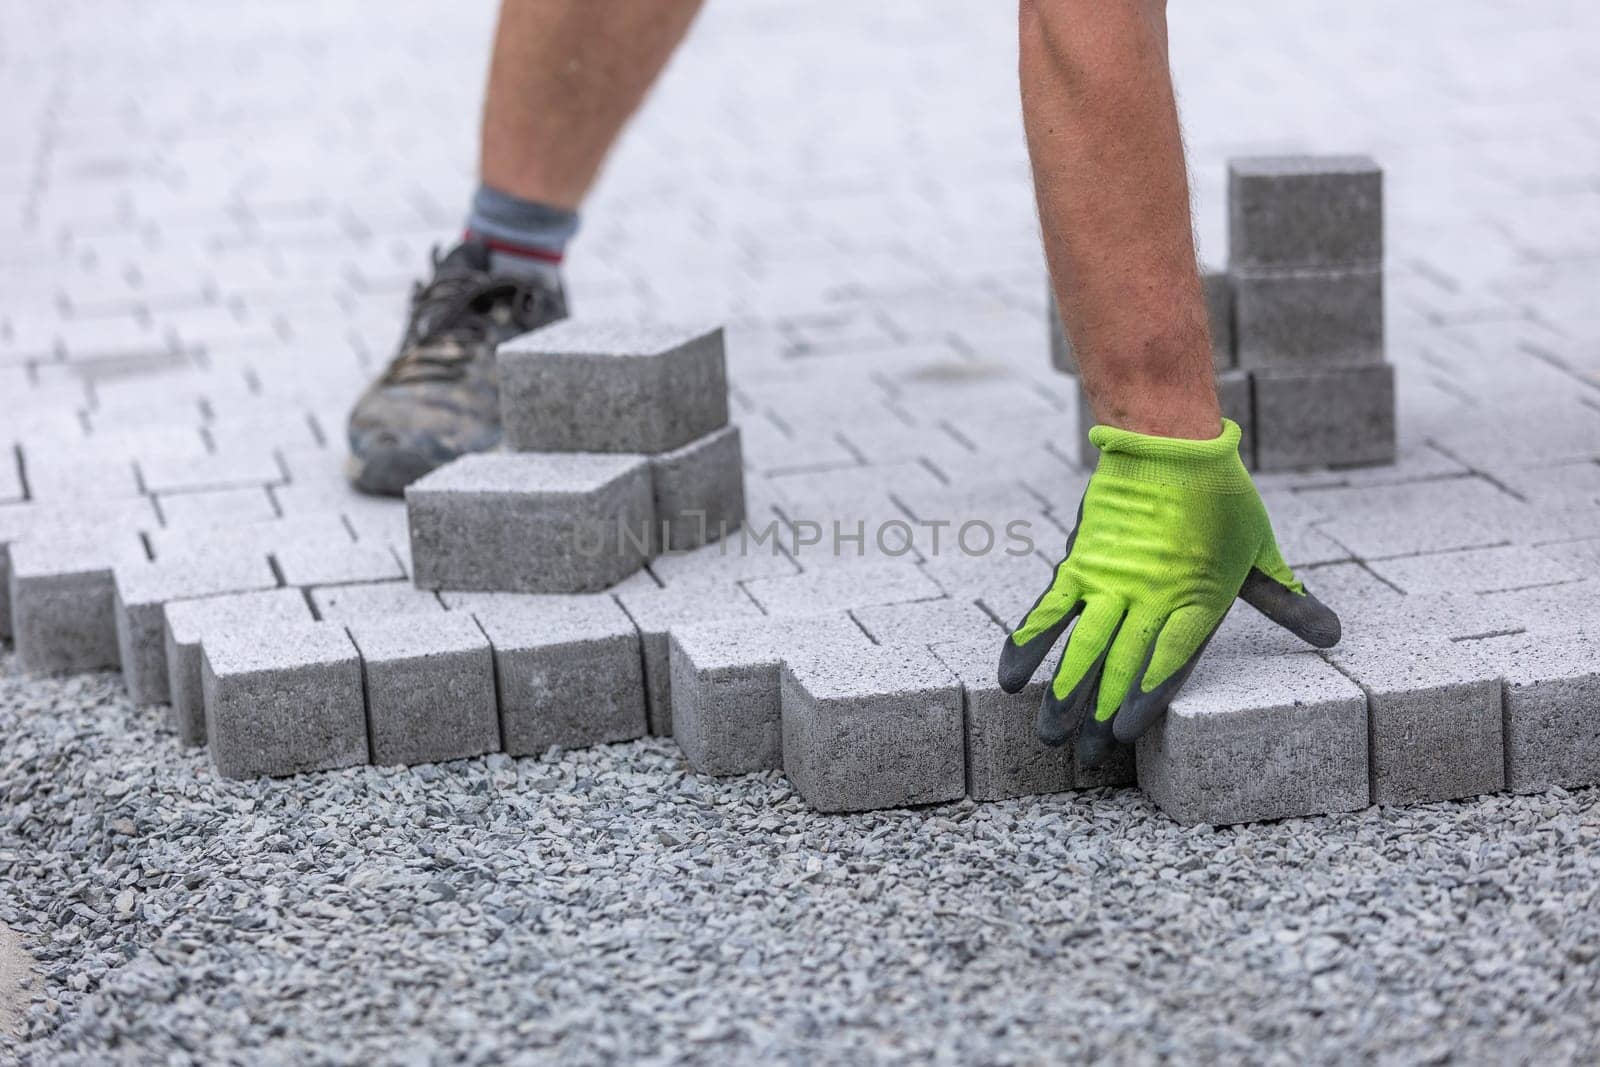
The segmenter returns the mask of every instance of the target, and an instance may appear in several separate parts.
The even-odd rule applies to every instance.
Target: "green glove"
[[[1304,589],[1280,555],[1264,505],[1238,455],[1239,426],[1225,419],[1220,437],[1207,441],[1160,438],[1099,425],[1088,435],[1102,455],[1081,502],[1077,523],[1051,584],[1004,643],[998,681],[1007,692],[1021,692],[1058,639],[1076,621],[1037,717],[1037,734],[1048,744],[1061,745],[1078,732],[1077,758],[1089,764],[1101,761],[1115,741],[1128,742],[1140,736],[1163,714],[1237,597],[1316,647],[1332,647],[1341,635],[1338,617]]]

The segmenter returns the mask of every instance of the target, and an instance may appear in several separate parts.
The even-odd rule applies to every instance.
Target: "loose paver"
[[[787,657],[806,653],[846,655],[872,646],[870,640],[848,615],[840,614],[753,619],[675,627],[669,631],[673,735],[691,768],[700,773],[723,777],[782,767],[780,679],[782,665]]]
[[[361,657],[372,762],[379,765],[408,765],[476,756],[501,749],[494,662],[488,638],[471,615],[453,613],[439,616],[408,614],[350,622],[346,627]]]
[[[1370,803],[1367,705],[1361,688],[1311,652],[1293,656],[1206,656],[1163,718],[1137,744],[1138,785],[1168,814],[1184,824],[1220,824],[1358,809]]]
[[[1478,641],[1405,640],[1390,632],[1386,640],[1344,641],[1326,657],[1366,693],[1369,721],[1369,753],[1373,803],[1407,804],[1459,798],[1500,791],[1505,785],[1505,750],[1502,735],[1502,672],[1477,652]]]
[[[1552,786],[1573,787],[1600,783],[1600,669],[1592,635],[1516,634],[1476,643],[1484,659],[1502,673],[1505,681],[1504,727],[1506,788],[1528,792]]]
[[[560,596],[552,595],[482,602],[468,609],[477,619],[492,645],[504,750],[511,755],[539,754],[554,746],[570,748],[634,739],[646,733],[645,690],[639,636],[627,615],[609,595]]]
[[[168,602],[231,593],[271,589],[280,584],[265,555],[218,551],[214,549],[175,553],[155,561],[137,561],[118,565],[114,572],[114,611],[120,663],[130,696],[137,704],[169,703],[168,671],[162,609]]]
[[[617,600],[638,630],[642,649],[650,733],[660,736],[671,736],[673,732],[670,646],[669,633],[673,627],[741,619],[752,620],[761,618],[763,614],[741,585],[731,583],[696,584],[683,583],[662,588],[642,588],[617,594]]]
[[[406,488],[415,582],[424,588],[537,593],[586,593],[600,590],[636,572],[657,550],[650,464],[637,455],[527,453],[469,455],[437,470]]]
[[[968,795],[974,800],[989,801],[1103,785],[1132,785],[1135,781],[1134,750],[1132,745],[1116,745],[1107,761],[1097,766],[1083,766],[1076,761],[1073,745],[1047,746],[1036,735],[1034,721],[1055,666],[1048,659],[1021,693],[1009,694],[1000,689],[997,678],[999,651],[995,642],[973,643],[966,639],[931,645],[931,650],[959,679],[964,695],[966,786]]]
[[[205,710],[207,748],[218,774],[231,778],[278,776],[345,767],[370,762],[360,658],[344,627],[333,623],[311,622],[213,630],[202,637],[202,688]]]
[[[728,413],[722,330],[572,319],[507,342],[499,354],[503,425],[508,446],[516,451],[651,453],[669,452],[726,426]]]
[[[202,643],[208,632],[226,633],[259,627],[288,626],[314,620],[301,590],[279,588],[168,602],[163,607],[163,633],[172,724],[182,744],[193,746],[206,743],[202,659]]]
[[[664,550],[684,551],[724,537],[743,522],[746,509],[739,428],[730,426],[705,435],[680,447],[651,456],[656,521],[661,527],[660,544]]]
[[[783,769],[802,797],[815,809],[825,812],[860,811],[957,800],[965,793],[965,751],[961,687],[955,675],[926,648],[880,645],[841,651],[810,648],[785,660],[780,675]]]
[[[18,656],[27,669],[41,673],[66,673],[117,668],[121,663],[116,621],[114,573],[118,565],[145,560],[143,544],[119,530],[101,535],[83,530],[70,538],[29,540],[11,544],[9,557],[11,622]]]

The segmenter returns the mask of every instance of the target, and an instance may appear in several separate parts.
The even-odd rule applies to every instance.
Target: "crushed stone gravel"
[[[1282,1062],[1593,1061],[1600,1052],[1600,792],[1551,792],[1223,829],[1178,827],[1131,789],[830,818],[808,812],[778,774],[714,781],[687,774],[671,743],[655,740],[515,760],[499,756],[407,769],[362,768],[279,781],[225,782],[161,726],[161,709],[131,707],[113,675],[25,681],[8,655],[0,659],[0,921],[23,936],[41,971],[26,993],[25,1037],[0,1044],[23,1064],[152,1062],[355,1063],[641,1062],[918,1063],[1199,1060]]]

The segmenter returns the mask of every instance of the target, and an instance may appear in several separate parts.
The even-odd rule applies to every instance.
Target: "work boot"
[[[488,246],[468,238],[441,259],[435,249],[432,280],[414,287],[409,321],[396,358],[353,406],[348,425],[348,479],[361,493],[401,496],[405,486],[428,472],[464,454],[492,449],[501,439],[495,348],[503,341],[566,317],[565,295],[558,281],[492,272]]]

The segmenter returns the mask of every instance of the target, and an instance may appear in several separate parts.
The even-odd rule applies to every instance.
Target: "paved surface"
[[[1283,1058],[1478,1056],[1490,1044],[1558,1060],[1593,1055],[1593,812],[1585,794],[1550,794],[1308,820],[1220,833],[1181,831],[1129,791],[837,820],[806,816],[781,781],[698,782],[659,741],[517,764],[498,759],[409,772],[356,771],[269,785],[224,785],[104,678],[30,682],[8,668],[0,734],[0,918],[40,946],[48,974],[31,1022],[31,1057],[227,1056],[249,1041],[283,1056],[530,1054],[595,1059],[626,1052],[723,1057],[735,1049],[916,1058],[935,1042],[950,1058],[1230,1051],[1257,1040]],[[13,152],[1,166],[0,382],[23,476],[0,456],[0,501],[153,490],[167,530],[224,517],[343,512],[363,541],[395,542],[394,510],[348,498],[337,483],[338,431],[348,400],[391,352],[405,288],[433,242],[450,239],[470,187],[487,7],[443,24],[434,5],[294,5],[212,13],[184,4],[8,7],[0,64]],[[735,403],[757,507],[861,513],[1069,513],[1080,491],[1070,389],[1046,367],[1040,262],[1016,106],[1012,13],[989,5],[715,4],[610,169],[571,262],[579,313],[727,319]],[[1597,16],[1579,5],[1357,5],[1266,11],[1242,4],[1175,10],[1174,43],[1196,171],[1198,229],[1207,258],[1223,257],[1222,165],[1229,154],[1297,149],[1370,151],[1388,171],[1389,356],[1399,373],[1402,459],[1395,468],[1263,478],[1280,531],[1359,619],[1365,598],[1459,589],[1511,610],[1526,629],[1578,610],[1600,555],[1600,321],[1592,297],[1600,246],[1600,129],[1588,109],[1597,73],[1581,62]],[[956,558],[926,568],[943,589],[981,594],[1007,615],[1024,584]],[[622,864],[619,840],[656,879],[589,878]],[[346,894],[307,893],[318,872]]]

